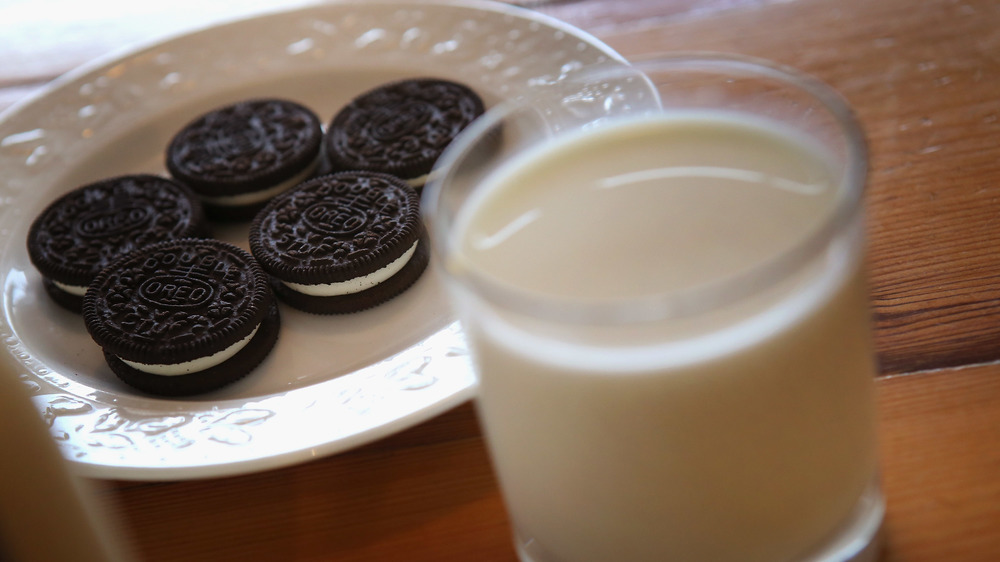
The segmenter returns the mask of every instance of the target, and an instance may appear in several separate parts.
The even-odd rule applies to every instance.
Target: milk
[[[779,283],[699,314],[622,326],[560,323],[485,301],[458,288],[459,309],[480,377],[479,410],[513,523],[529,557],[564,561],[773,561],[794,559],[823,541],[849,514],[875,476],[873,360],[861,250],[861,226],[856,220],[834,244],[822,247]],[[495,284],[563,303],[587,304],[685,294],[720,280],[739,278],[760,263],[777,259],[822,228],[844,197],[823,151],[769,123],[722,114],[688,113],[633,121],[573,135],[519,158],[496,171],[456,219],[454,255],[447,256],[446,269],[459,276],[471,272]],[[720,293],[723,300],[747,286],[739,283]]]

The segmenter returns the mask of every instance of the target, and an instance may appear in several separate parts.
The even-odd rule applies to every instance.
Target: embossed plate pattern
[[[171,39],[111,60],[98,61],[58,79],[42,95],[0,117],[0,282],[2,297],[0,368],[23,381],[64,453],[84,475],[104,478],[162,480],[221,476],[273,468],[339,452],[423,421],[474,396],[474,383],[462,334],[448,311],[432,270],[405,294],[371,311],[345,317],[317,317],[282,308],[283,326],[279,342],[265,363],[243,381],[213,393],[186,400],[158,399],[131,390],[112,375],[79,318],[50,303],[23,246],[28,225],[47,202],[79,184],[123,172],[165,173],[162,154],[178,126],[206,110],[243,98],[268,95],[288,97],[313,108],[325,122],[354,95],[386,81],[415,76],[437,76],[462,81],[477,90],[489,105],[556,83],[591,63],[621,60],[612,50],[577,29],[527,10],[477,2],[358,2],[314,6],[225,24]],[[245,229],[232,228],[216,234],[247,247]]]

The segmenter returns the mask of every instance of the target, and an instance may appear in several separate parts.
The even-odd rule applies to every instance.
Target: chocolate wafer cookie
[[[147,245],[173,239],[207,235],[207,229],[201,205],[196,196],[186,187],[163,177],[139,174],[114,177],[79,187],[55,200],[43,210],[31,225],[27,238],[28,257],[42,275],[46,291],[58,304],[79,313],[86,288],[102,269],[120,256]]]
[[[207,112],[188,124],[175,135],[167,150],[166,166],[172,176],[192,188],[202,199],[207,213],[215,220],[249,220],[273,196],[297,184],[311,175],[319,160],[323,134],[319,119],[309,108],[289,100],[277,99],[257,99],[243,101]]]
[[[250,250],[263,268],[275,278],[274,287],[280,298],[294,307],[309,312],[323,314],[354,312],[374,306],[394,297],[410,287],[424,271],[428,262],[428,246],[419,213],[419,198],[415,190],[394,176],[360,171],[338,173],[313,179],[277,197],[255,218],[250,230]]]
[[[406,80],[383,85],[357,97],[334,116],[326,134],[326,155],[332,171],[363,170],[391,174],[403,179],[417,189],[423,186],[435,163],[446,147],[457,134],[484,112],[483,102],[473,90],[459,83],[438,79],[425,78]]]
[[[267,276],[245,250],[218,240],[186,239],[153,245],[124,256],[102,271],[90,286],[84,298],[83,315],[88,332],[103,349],[106,360],[114,373],[127,384],[149,393],[175,396],[195,394],[219,388],[244,376],[264,359],[277,340],[280,322],[278,310]]]

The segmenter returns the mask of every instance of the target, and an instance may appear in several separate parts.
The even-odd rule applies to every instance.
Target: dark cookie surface
[[[172,140],[168,148],[166,164],[171,175],[195,189],[199,193],[206,196],[230,196],[270,187],[293,176],[311,164],[317,158],[322,140],[321,122],[311,110],[297,103],[279,99],[260,99],[243,101],[208,112],[185,126]]]
[[[390,279],[360,292],[338,296],[312,296],[293,290],[283,283],[276,280],[273,283],[274,290],[284,301],[295,308],[316,314],[346,314],[371,308],[389,300],[405,291],[419,279],[429,263],[429,245],[426,238],[421,238],[414,253],[404,267]]]
[[[44,276],[69,285],[86,286],[105,267],[120,256],[147,245],[173,239],[204,235],[206,231],[204,216],[199,202],[189,189],[165,178],[151,175],[129,175],[112,178],[77,188],[53,202],[38,216],[30,227],[27,242],[30,260]]]
[[[179,363],[214,354],[246,337],[267,317],[273,298],[267,276],[246,251],[222,241],[189,239],[159,244],[126,256],[102,272],[90,286],[84,298],[83,313],[87,329],[98,344],[108,353],[127,360],[148,364]]]
[[[392,174],[405,179],[416,178],[428,173],[445,148],[458,133],[483,113],[483,103],[477,94],[466,86],[453,82],[434,79],[412,79],[398,82],[379,87],[357,97],[333,118],[326,136],[328,161],[333,170],[368,170]]]
[[[169,376],[151,375],[128,365],[112,354],[104,351],[105,358],[112,371],[124,382],[140,390],[153,394],[167,396],[186,396],[214,390],[240,379],[262,362],[270,352],[278,338],[280,327],[280,318],[276,301],[269,306],[269,313],[249,343],[225,363],[203,370],[191,375]]]
[[[250,250],[265,270],[283,281],[308,284],[329,283],[345,281],[374,272],[398,258],[416,242],[423,231],[419,213],[419,197],[413,189],[394,176],[365,172],[343,172],[313,179],[275,198],[255,219],[250,230]]]

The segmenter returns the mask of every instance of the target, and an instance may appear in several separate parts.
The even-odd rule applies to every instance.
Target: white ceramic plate
[[[265,363],[240,382],[213,393],[186,400],[161,399],[136,392],[113,376],[79,318],[49,301],[25,252],[25,236],[30,222],[49,201],[77,185],[113,175],[136,172],[164,173],[163,151],[172,134],[184,122],[213,107],[247,97],[268,95],[292,98],[314,108],[325,122],[354,95],[383,82],[406,77],[434,75],[461,81],[479,91],[489,105],[557,82],[588,64],[621,59],[611,49],[581,31],[528,10],[475,2],[413,3],[360,1],[308,7],[222,25],[181,36],[110,60],[98,61],[60,78],[40,96],[7,112],[0,122],[0,281],[2,300],[0,367],[14,372],[28,388],[66,456],[84,475],[103,478],[160,480],[222,476],[277,467],[335,453],[419,423],[473,397],[474,385],[464,341],[447,307],[432,269],[407,293],[373,310],[349,316],[320,317],[284,308],[281,339]],[[236,227],[219,236],[246,247],[245,232]]]

